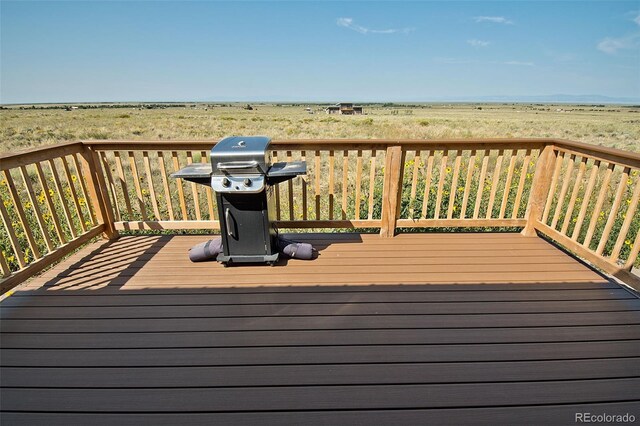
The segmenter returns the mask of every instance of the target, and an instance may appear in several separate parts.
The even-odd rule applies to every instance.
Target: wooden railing
[[[281,228],[379,228],[381,236],[392,237],[399,229],[432,228],[522,228],[525,235],[541,233],[623,281],[638,283],[637,277],[629,272],[638,258],[640,218],[638,212],[640,155],[569,141],[541,139],[496,139],[492,140],[288,140],[271,142],[273,161],[306,160],[309,173],[275,187],[277,225]],[[2,237],[2,291],[41,270],[101,233],[110,238],[117,236],[117,231],[219,229],[215,199],[210,188],[171,178],[170,174],[193,162],[207,162],[212,141],[84,141],[0,156],[0,170],[4,175],[0,212],[7,235]]]
[[[6,235],[2,235],[2,252],[0,256],[0,267],[3,278],[1,285],[3,292],[39,272],[102,233],[109,237],[115,236],[109,214],[109,205],[101,190],[104,186],[100,169],[96,165],[96,157],[94,152],[83,144],[78,142],[58,145],[0,157],[0,215]]]
[[[637,259],[640,246],[640,216],[638,209],[640,198],[640,155],[616,150],[593,146],[571,141],[555,141],[553,145],[546,146],[545,159],[539,163],[541,167],[537,182],[539,191],[530,204],[536,205],[536,211],[530,219],[530,229],[537,230],[601,269],[625,281],[639,282],[638,277],[629,273]]]

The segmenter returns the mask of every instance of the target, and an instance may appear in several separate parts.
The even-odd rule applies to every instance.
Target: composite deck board
[[[606,325],[640,325],[640,311],[620,311],[618,312],[601,312],[518,314],[483,314],[471,315],[467,314],[429,315],[365,315],[351,316],[343,315],[309,316],[213,318],[153,318],[63,319],[7,319],[2,321],[1,332],[66,332],[131,332],[202,331],[300,330],[367,329],[428,328],[477,328],[500,327],[549,327],[560,324],[567,326]]]
[[[542,327],[516,328],[491,328],[483,329],[473,328],[362,330],[314,330],[292,331],[257,331],[237,333],[221,332],[200,332],[184,331],[180,332],[136,333],[5,333],[2,344],[5,349],[95,349],[99,348],[108,349],[156,348],[237,347],[249,345],[253,347],[286,346],[306,346],[329,345],[339,346],[358,345],[425,345],[456,344],[581,342],[595,341],[640,340],[640,325],[619,325],[615,326]]]
[[[94,243],[15,291],[0,304],[0,420],[4,424],[344,424],[505,423],[574,424],[576,412],[632,412],[640,419],[640,298],[542,239],[512,234],[468,234],[402,234],[392,239],[356,234],[307,234],[290,238],[311,242],[320,252],[313,261],[285,260],[277,267],[252,266],[224,268],[214,262],[191,264],[186,251],[209,236],[139,236]]]
[[[123,411],[128,412],[224,411],[349,409],[412,408],[428,403],[430,407],[480,407],[497,403],[508,406],[567,403],[614,402],[629,400],[640,400],[640,378],[600,379],[572,381],[541,381],[490,383],[386,385],[349,385],[262,387],[149,388],[139,389],[11,388],[4,388],[0,398],[0,404],[6,411],[25,411],[72,412],[83,411],[89,405],[97,412]]]
[[[398,344],[378,345],[332,346],[328,345],[304,346],[254,347],[249,340],[241,347],[219,348],[172,348],[130,349],[2,349],[2,366],[54,367],[125,367],[170,366],[178,368],[184,366],[227,366],[309,364],[337,364],[384,363],[465,362],[582,359],[640,357],[640,340],[612,340],[591,342],[458,344],[448,345],[406,345]]]
[[[487,408],[425,409],[324,411],[252,412],[238,413],[145,413],[141,414],[81,413],[8,413],[0,414],[0,419],[10,424],[36,426],[51,426],[75,424],[90,424],[94,426],[109,426],[116,424],[123,426],[146,424],[161,426],[173,426],[177,424],[193,424],[202,425],[221,424],[233,426],[261,426],[266,424],[323,426],[342,424],[388,424],[421,425],[427,423],[441,425],[459,425],[466,424],[477,425],[500,424],[565,425],[575,423],[576,413],[590,412],[595,413],[637,413],[637,401],[588,404],[578,404]]]
[[[147,388],[215,387],[297,386],[373,384],[416,384],[506,382],[611,378],[640,377],[640,358],[608,358],[606,359],[510,362],[462,363],[440,363],[360,364],[260,366],[204,367],[165,368],[161,367],[145,368],[89,368],[80,370],[73,368],[33,368],[7,367],[0,369],[4,387],[88,388],[135,388],[143,384]],[[86,377],[91,377],[91,381],[87,381]]]

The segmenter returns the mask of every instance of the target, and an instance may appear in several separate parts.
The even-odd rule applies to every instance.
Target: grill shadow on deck
[[[516,236],[472,236],[453,259],[446,240],[397,236],[391,249],[366,235],[353,246],[345,234],[341,244],[329,244],[314,262],[290,261],[287,267],[224,268],[216,264],[189,265],[185,250],[204,237],[135,237],[98,245],[75,257],[1,302],[1,419],[3,424],[385,424],[519,424],[574,424],[576,412],[632,414],[640,418],[640,298],[589,269],[544,241]],[[442,284],[443,269],[457,284]],[[322,248],[322,235],[313,240]],[[512,256],[491,257],[504,252]]]

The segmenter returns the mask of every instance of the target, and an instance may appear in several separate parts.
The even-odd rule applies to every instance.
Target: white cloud
[[[460,65],[468,64],[487,65],[500,65],[523,66],[535,66],[535,62],[521,61],[512,60],[506,61],[487,61],[472,59],[463,58],[443,57],[436,57],[432,59],[437,63],[443,64]]]
[[[610,54],[616,54],[619,50],[632,49],[638,47],[640,44],[640,33],[634,34],[623,37],[616,38],[612,37],[607,37],[600,41],[597,45],[597,49],[605,53]]]
[[[512,25],[515,23],[514,22],[502,16],[477,16],[473,18],[475,22],[479,23],[484,22],[488,22],[502,24]]]
[[[640,14],[638,14],[633,20],[636,24],[640,26]]]
[[[339,26],[347,28],[362,34],[387,34],[402,33],[406,34],[411,32],[415,30],[414,28],[386,29],[379,30],[367,28],[357,24],[355,24],[352,18],[344,18],[342,17],[337,19],[336,23]]]
[[[469,39],[471,40],[467,40],[467,43],[475,47],[487,47],[490,43],[491,42],[475,39]]]
[[[525,66],[533,66],[536,65],[532,62],[514,61],[506,61],[502,63],[506,65]]]

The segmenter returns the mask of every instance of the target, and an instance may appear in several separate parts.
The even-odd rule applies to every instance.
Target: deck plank
[[[526,424],[555,426],[575,423],[576,413],[613,413],[622,415],[626,413],[637,413],[638,401],[589,404],[587,405],[578,404],[543,406],[498,407],[494,408],[378,410],[320,411],[257,412],[245,413],[147,413],[143,414],[79,413],[0,413],[0,420],[13,425],[46,426],[67,426],[71,424],[90,424],[94,426],[110,426],[114,424],[125,426],[145,424],[161,426],[173,426],[177,424],[202,425],[221,424],[233,426],[294,425],[323,426],[341,424],[396,424],[417,425],[428,424],[449,425]]]

